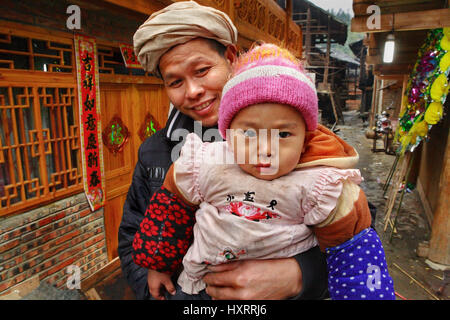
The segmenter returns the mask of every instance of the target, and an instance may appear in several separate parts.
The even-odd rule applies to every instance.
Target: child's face
[[[289,173],[295,168],[299,161],[301,154],[304,150],[304,145],[306,126],[302,116],[297,110],[290,106],[276,103],[265,103],[247,107],[238,112],[232,121],[230,128],[231,135],[228,140],[234,154],[235,160],[242,170],[251,175],[264,180],[272,180]]]

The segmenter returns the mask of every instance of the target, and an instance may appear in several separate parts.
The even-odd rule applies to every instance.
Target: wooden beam
[[[398,65],[404,63],[411,64],[415,63],[417,59],[417,51],[411,51],[407,52],[395,52],[394,55],[394,61],[391,63],[385,65],[393,65],[391,66]],[[381,53],[377,55],[366,56],[366,63],[370,65],[379,65],[383,64],[382,57],[382,53]]]
[[[118,270],[120,270],[120,261],[118,257],[117,257],[111,261],[96,272],[85,279],[81,281],[81,291],[86,293],[89,289],[93,288],[99,283],[110,275],[114,273]]]
[[[433,217],[432,232],[431,231],[430,247],[428,259],[435,263],[445,265],[448,271],[450,268],[450,212],[449,199],[448,195],[450,194],[450,133],[447,138],[447,144],[443,159],[442,173],[438,182],[439,186],[439,194]]]
[[[407,11],[405,8],[414,8],[414,11],[419,11],[436,9],[440,9],[444,7],[445,2],[442,0],[403,0],[399,1],[391,0],[384,1],[378,0],[353,0],[353,11],[355,16],[360,16],[367,15],[367,8],[371,5],[378,5],[383,13],[389,13]]]
[[[174,1],[169,1],[165,0],[161,1],[157,1],[135,0],[101,0],[105,2],[112,4],[137,12],[149,15],[153,13],[162,9]]]
[[[440,28],[450,26],[450,11],[449,7],[444,9],[440,9],[420,11],[406,12],[387,14],[382,14],[380,17],[380,28],[376,29],[369,29],[367,25],[368,16],[357,16],[351,20],[351,32],[358,32],[370,33],[379,32],[389,32],[393,30],[398,31],[418,30]]]
[[[326,66],[324,71],[323,82],[325,84],[327,84],[328,80],[329,68],[330,60],[331,42],[330,32],[331,28],[330,23],[330,18],[328,15],[328,31],[327,42],[326,61]],[[338,119],[336,116],[336,121],[338,121]]]
[[[328,35],[329,31],[327,30],[320,30],[322,31],[318,30],[320,31],[311,31],[310,34],[313,35]],[[335,32],[331,31],[330,35],[343,34],[347,33],[345,32]]]
[[[96,290],[95,288],[90,288],[92,289],[87,290],[84,294],[88,300],[102,300],[100,296]]]
[[[285,26],[284,30],[285,30],[284,40],[286,44],[288,40],[290,28],[289,29],[290,21],[292,21],[293,4],[292,0],[286,0],[286,7],[285,11],[286,15],[285,16]]]
[[[412,68],[412,64],[405,63],[402,63],[398,64],[379,64],[374,66],[374,74],[378,76],[395,75],[398,77],[398,75],[409,74]]]
[[[308,7],[306,15],[307,17],[306,32],[304,36],[305,40],[305,53],[304,55],[306,58],[307,63],[310,63],[310,59],[309,57],[311,49],[311,33],[310,35],[311,30],[310,25],[311,15],[311,11],[309,7]]]

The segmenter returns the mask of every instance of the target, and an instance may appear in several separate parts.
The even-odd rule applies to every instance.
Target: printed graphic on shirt
[[[245,254],[246,254],[246,250],[244,249],[239,250],[235,252],[230,248],[226,247],[223,252],[219,253],[219,256],[223,256],[227,261],[230,261],[239,259],[239,257]]]
[[[253,191],[248,191],[242,194],[241,193],[242,198],[231,194],[227,194],[226,200],[229,204],[223,208],[227,211],[232,214],[240,217],[244,217],[250,220],[257,222],[261,220],[265,220],[273,218],[281,218],[278,214],[274,213],[277,200],[273,199],[270,202],[266,207],[272,211],[265,211],[260,208],[242,202],[245,201],[255,203],[255,199],[256,193]],[[243,199],[240,201],[234,201],[237,199]]]
[[[225,206],[225,210],[234,215],[245,218],[249,220],[255,221],[257,222],[261,220],[265,220],[275,218],[280,218],[279,214],[269,211],[264,211],[257,207],[240,202],[234,202]]]

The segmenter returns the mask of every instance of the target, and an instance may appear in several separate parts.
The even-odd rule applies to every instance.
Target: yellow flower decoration
[[[428,126],[426,122],[426,121],[421,120],[423,121],[417,122],[411,127],[410,133],[414,138],[415,141],[415,137],[418,136],[425,137],[428,132]]]
[[[440,67],[441,71],[445,72],[450,66],[450,51],[449,51],[441,58],[440,63]]]
[[[444,35],[441,40],[440,42],[441,48],[447,51],[449,51],[450,49],[450,28],[448,27],[444,28],[443,27],[443,31]]]
[[[432,125],[438,123],[442,117],[443,115],[443,107],[442,103],[438,102],[432,102],[428,107],[425,113],[425,114],[424,118],[427,123]]]
[[[442,96],[447,93],[449,88],[447,85],[447,77],[442,73],[436,78],[431,87],[430,92],[431,98],[435,101],[440,101]]]
[[[450,27],[444,27],[443,30],[444,35],[448,38],[450,39]]]
[[[445,50],[445,51],[449,51],[450,49],[450,41],[449,37],[445,36],[443,36],[440,42],[441,48]]]
[[[411,140],[411,135],[405,135],[400,138],[400,142],[402,146],[402,149],[404,149],[410,144]]]

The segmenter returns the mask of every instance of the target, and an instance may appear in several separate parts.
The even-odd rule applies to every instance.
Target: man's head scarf
[[[158,68],[160,57],[174,46],[185,43],[195,38],[201,37],[215,40],[226,46],[237,43],[237,30],[230,18],[225,13],[210,7],[200,5],[193,1],[187,1],[174,3],[165,8],[152,14],[138,29],[133,37],[134,49],[139,61],[145,70],[154,75],[161,77]]]

